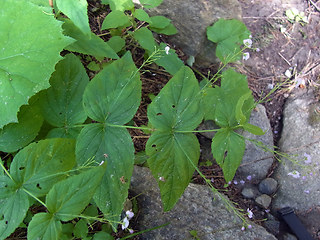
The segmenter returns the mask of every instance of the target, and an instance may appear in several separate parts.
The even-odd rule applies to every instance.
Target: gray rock
[[[271,197],[265,194],[263,194],[259,196],[255,199],[255,201],[257,204],[259,206],[265,209],[267,209],[270,205],[271,203],[271,199],[272,201]]]
[[[298,240],[297,237],[296,237],[293,235],[289,233],[286,233],[284,234],[282,239],[285,240]]]
[[[208,130],[219,129],[219,125],[218,127],[214,122],[215,121],[209,120],[207,120],[200,124],[200,127],[199,125],[198,130]],[[199,133],[202,135],[208,138],[208,139],[212,139],[214,137],[215,133],[216,132],[202,132],[204,133]]]
[[[273,162],[273,153],[271,152],[265,151],[251,142],[247,140],[246,143],[246,148],[242,162],[236,173],[236,179],[246,179],[246,177],[250,175],[252,177],[252,181],[260,181],[266,177],[271,166]],[[257,105],[256,109],[253,110],[250,119],[250,123],[259,127],[267,133],[261,136],[257,136],[252,134],[248,132],[244,132],[243,136],[248,139],[253,139],[253,140],[262,142],[269,150],[273,151],[273,136],[269,120],[266,114],[265,107],[261,105]]]
[[[274,235],[278,235],[280,232],[280,222],[275,220],[268,220],[266,221],[265,221],[263,225],[267,230],[269,232],[273,234]]]
[[[174,208],[168,212],[163,213],[159,190],[156,182],[147,168],[135,167],[131,182],[131,189],[134,195],[141,194],[137,198],[139,206],[139,216],[137,222],[137,230],[144,230],[170,222],[168,226],[148,232],[142,234],[140,239],[175,240],[188,240],[193,238],[188,231],[196,230],[201,240],[228,240],[232,239],[243,240],[251,239],[272,240],[276,239],[273,235],[269,234],[264,228],[251,222],[252,228],[241,232],[241,220],[232,213],[227,210],[223,201],[206,186],[201,185],[189,184],[185,192]]]
[[[259,183],[259,191],[262,193],[266,194],[271,195],[276,192],[277,186],[278,185],[276,180],[272,178],[267,178],[263,180]]]
[[[158,15],[162,15],[169,18],[176,27],[178,31],[178,34],[169,37],[170,43],[177,46],[183,50],[188,56],[195,56],[196,64],[204,67],[217,62],[217,59],[215,55],[215,45],[207,39],[206,32],[206,28],[211,25],[220,18],[236,18],[241,19],[241,15],[242,13],[240,3],[236,0],[213,0],[209,1],[205,0],[200,0],[196,1],[190,0],[164,0],[162,4],[156,8],[147,10],[151,16]]]
[[[242,196],[249,199],[254,199],[258,194],[258,193],[257,189],[252,186],[247,186],[243,188],[241,192]]]
[[[279,146],[281,151],[290,154],[291,161],[284,158],[274,174],[274,178],[278,181],[280,187],[273,202],[273,208],[274,210],[288,206],[294,208],[301,220],[307,222],[306,226],[310,232],[314,231],[312,224],[317,223],[319,228],[320,216],[319,212],[320,206],[320,150],[319,146],[320,138],[320,127],[316,124],[312,123],[312,114],[317,114],[314,111],[315,105],[319,106],[319,102],[315,102],[313,94],[311,91],[298,92],[295,96],[291,96],[287,101],[284,111],[284,125]],[[315,212],[311,223],[310,218],[312,212]]]

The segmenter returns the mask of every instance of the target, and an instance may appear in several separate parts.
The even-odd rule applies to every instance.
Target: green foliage
[[[243,39],[248,39],[250,34],[249,30],[246,28],[245,24],[240,21],[235,19],[227,20],[223,19],[219,19],[218,21],[211,26],[207,28],[207,35],[209,40],[215,43],[217,43],[216,52],[217,57],[222,61],[220,62],[226,63],[233,62],[240,59],[241,55],[240,54],[240,47],[243,43]]]
[[[227,181],[232,179],[241,161],[246,143],[237,129],[243,129],[258,135],[264,134],[261,129],[248,123],[254,104],[252,95],[245,77],[230,68],[214,79],[203,79],[200,84],[191,69],[187,67],[177,54],[164,43],[157,44],[153,36],[154,32],[169,35],[177,32],[170,19],[160,16],[150,16],[142,9],[135,9],[132,0],[102,0],[102,4],[108,4],[111,10],[105,18],[101,29],[107,29],[99,37],[91,32],[88,22],[87,1],[55,0],[55,17],[47,1],[33,0],[2,0],[0,4],[0,19],[5,23],[0,26],[2,51],[0,55],[0,151],[12,152],[15,158],[7,157],[4,162],[0,160],[0,239],[5,239],[19,226],[28,226],[28,239],[58,239],[67,240],[75,237],[83,239],[113,239],[103,224],[102,231],[94,234],[88,231],[88,225],[104,222],[116,232],[128,193],[134,163],[148,165],[159,185],[165,212],[172,209],[185,190],[198,164],[201,146],[193,133],[203,119],[212,120],[220,127],[212,141],[212,154],[222,168]],[[250,35],[246,28],[239,20],[220,20],[208,29],[208,38],[217,44],[217,55],[225,64],[240,58],[242,41]],[[156,97],[152,93],[152,102],[147,108],[148,126],[136,127],[132,119],[140,105],[142,86],[140,72],[149,71],[143,67],[152,63],[162,67],[173,76]],[[126,128],[137,128],[151,135],[147,142],[145,152],[136,155],[132,139]],[[139,69],[135,65],[131,53],[125,51],[130,48],[136,60],[136,48],[144,49],[145,61]],[[163,0],[139,0],[144,8],[157,7]],[[46,208],[46,212],[37,213],[33,217],[29,208],[36,203]],[[98,72],[90,81],[85,69]],[[221,87],[211,85],[217,78],[221,78]],[[79,59],[85,59],[85,68]],[[60,10],[68,17],[62,17]],[[134,19],[143,21],[142,25]]]
[[[61,23],[49,15],[43,13],[40,8],[23,0],[2,0],[0,4],[0,22],[2,22],[0,30],[1,37],[0,42],[2,49],[0,55],[0,82],[1,86],[0,91],[0,128],[9,123],[18,122],[17,113],[22,105],[27,104],[30,97],[34,95],[38,92],[49,87],[49,80],[50,76],[54,70],[54,66],[61,58],[59,53],[64,47],[72,42],[71,39],[62,35]],[[21,26],[25,29],[29,31],[22,31]]]

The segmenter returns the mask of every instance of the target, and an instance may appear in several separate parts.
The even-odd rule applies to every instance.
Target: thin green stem
[[[27,190],[24,188],[22,188],[24,192],[25,192],[30,196],[36,200],[41,204],[47,208],[48,209],[47,205],[42,201]]]
[[[0,164],[1,166],[4,171],[12,181],[14,181],[12,177],[5,167],[4,166],[2,162],[2,160],[0,157]]]
[[[153,128],[145,127],[137,127],[133,126],[121,125],[107,124],[107,126],[114,127],[122,128],[137,129],[141,130],[154,131],[154,130]]]
[[[221,129],[212,129],[208,130],[197,130],[183,131],[175,131],[175,133],[201,133],[212,132],[216,132],[220,130]]]

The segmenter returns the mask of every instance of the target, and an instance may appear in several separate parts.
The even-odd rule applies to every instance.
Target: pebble
[[[272,194],[276,192],[278,184],[276,180],[272,178],[267,178],[263,180],[262,180],[259,185],[258,187],[260,192],[264,194],[272,195]]]
[[[265,209],[266,209],[270,206],[271,202],[271,197],[265,194],[260,195],[262,196],[258,196],[255,200],[255,201],[257,204],[259,206]]]
[[[264,226],[267,230],[269,232],[276,236],[277,235],[280,233],[280,222],[275,220],[268,220],[264,222]]]
[[[256,195],[254,189],[251,187],[247,187],[243,188],[243,189],[241,193],[244,198],[251,199],[255,198]]]
[[[283,240],[298,240],[295,236],[289,233],[285,233],[283,236]]]

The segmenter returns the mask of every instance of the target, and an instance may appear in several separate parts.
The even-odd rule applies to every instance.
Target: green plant
[[[213,78],[202,81],[201,88],[192,70],[184,65],[174,52],[163,43],[157,44],[152,35],[152,31],[164,34],[175,34],[176,30],[168,18],[160,16],[151,17],[142,9],[135,9],[131,0],[106,0],[101,3],[109,4],[111,11],[104,20],[102,28],[108,30],[109,39],[107,43],[90,31],[87,13],[87,1],[81,0],[76,6],[72,0],[54,0],[55,16],[47,2],[39,0],[2,0],[0,4],[0,20],[5,23],[0,27],[1,36],[0,44],[3,48],[0,55],[0,77],[1,89],[0,150],[15,155],[11,163],[7,161],[1,162],[0,181],[0,239],[5,239],[23,222],[30,207],[35,204],[42,205],[47,211],[35,214],[28,224],[28,239],[67,239],[71,235],[85,239],[112,238],[109,231],[102,231],[94,234],[88,232],[88,226],[95,222],[109,223],[115,231],[121,221],[120,216],[127,196],[134,164],[134,148],[128,128],[145,130],[151,134],[146,146],[147,161],[153,175],[158,182],[165,211],[170,210],[182,195],[197,167],[200,153],[199,143],[194,133],[203,119],[215,121],[221,129],[209,130],[217,132],[212,142],[212,152],[217,162],[222,168],[227,182],[233,178],[242,158],[245,145],[243,137],[236,130],[242,128],[255,134],[263,134],[262,130],[248,123],[249,116],[255,105],[245,77],[231,69],[225,70],[226,65],[241,58],[243,41],[251,34],[239,20],[220,20],[208,29],[208,38],[218,44],[216,53],[224,65]],[[162,67],[173,76],[148,107],[148,126],[136,127],[129,124],[141,102],[141,87],[140,74],[144,66],[154,62]],[[70,52],[75,52],[90,55],[100,63],[95,71],[103,69],[90,80],[78,56]],[[145,49],[145,62],[138,70],[130,52],[125,49],[133,46]],[[147,8],[159,5],[162,1],[139,1]],[[21,38],[21,27],[27,23],[27,29]],[[60,52],[64,49],[70,51],[61,58]],[[211,85],[221,79],[221,87]],[[61,10],[68,18],[62,17]],[[220,31],[225,26],[226,32]]]

